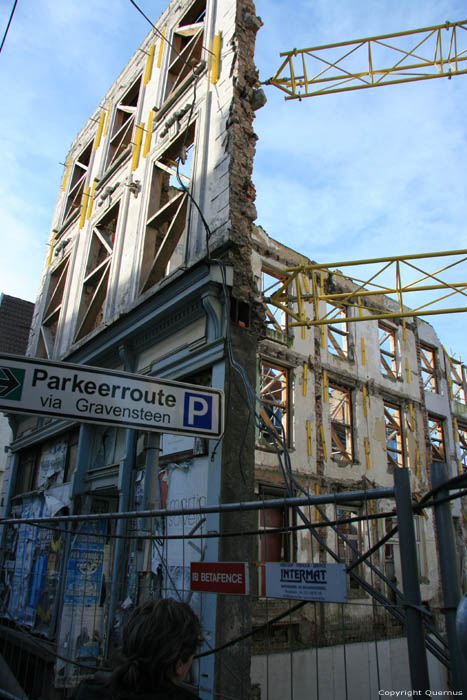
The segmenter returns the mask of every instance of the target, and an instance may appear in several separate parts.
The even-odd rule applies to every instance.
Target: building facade
[[[25,300],[5,294],[0,294],[0,352],[22,355],[26,353],[29,335],[34,308],[34,304]],[[5,486],[3,478],[7,462],[7,449],[12,438],[12,433],[7,416],[0,416],[0,508],[5,506]]]
[[[310,261],[274,240],[252,222],[257,218],[251,176],[255,146],[254,111],[264,103],[254,64],[255,35],[261,25],[251,0],[173,0],[75,139],[67,157],[32,326],[28,355],[46,360],[76,363],[221,389],[226,397],[225,431],[220,441],[35,416],[15,418],[4,514],[14,517],[124,513],[157,508],[187,509],[226,503],[392,486],[394,469],[410,468],[413,493],[423,495],[430,487],[428,464],[433,460],[445,461],[452,475],[465,471],[467,456],[466,374],[463,364],[446,357],[433,328],[423,321],[349,323],[342,308],[331,310],[343,319],[331,327],[292,328],[286,312],[268,302],[268,290],[284,278],[284,268]],[[281,505],[264,512],[172,516],[164,525],[147,519],[84,521],[76,532],[14,528],[4,532],[4,590],[8,617],[2,633],[11,645],[13,622],[48,641],[41,653],[57,691],[74,688],[82,674],[79,664],[103,660],[116,639],[127,609],[150,595],[183,595],[200,614],[206,639],[216,649],[264,620],[264,564],[273,561],[326,562],[326,550],[315,543],[308,530],[293,531],[299,513]],[[201,658],[194,682],[202,696],[248,697],[252,683],[260,687],[263,673],[257,665],[250,677],[250,654],[263,652],[260,632],[229,649],[229,664],[212,654]],[[188,590],[190,561],[250,562],[250,597],[219,597],[208,603]],[[339,560],[350,564],[357,550],[365,550],[391,525],[391,518],[376,520],[377,512],[391,505],[370,502],[370,528],[346,524],[322,535]],[[432,609],[442,608],[432,516],[416,516],[422,599]],[[337,609],[317,622],[304,610],[285,623],[270,626],[306,650],[318,634],[327,646],[337,639]],[[377,564],[389,581],[401,584],[396,536],[377,555]],[[363,503],[306,511],[310,522],[368,514]],[[259,531],[256,537],[211,538],[189,547],[161,536]],[[454,507],[460,553],[465,545],[465,513],[458,502]],[[82,590],[78,562],[93,562],[92,590]],[[349,598],[361,600],[362,587],[349,578]],[[384,579],[376,587],[389,599],[396,594]],[[360,610],[358,624],[373,631],[372,620]],[[380,623],[381,639],[401,632]],[[338,282],[347,293],[354,288],[343,276]],[[335,284],[332,273],[325,273],[323,285]],[[381,306],[391,310],[393,301],[382,298]],[[458,560],[465,581],[465,559]],[[286,536],[270,529],[290,529]],[[273,651],[285,648],[280,638]]]

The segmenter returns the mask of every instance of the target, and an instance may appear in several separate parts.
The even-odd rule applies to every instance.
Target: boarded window
[[[206,9],[206,0],[196,0],[184,15],[175,29],[172,38],[166,89],[166,98],[182,86],[185,80],[192,75],[194,70],[201,63],[203,48],[204,24]]]
[[[55,341],[62,309],[64,294],[69,268],[70,260],[70,254],[68,254],[51,270],[45,306],[41,324],[40,334],[37,351],[37,357],[52,358],[54,349]]]
[[[269,297],[279,290],[286,278],[278,273],[269,269],[263,269],[261,277],[261,290],[263,295],[265,312],[266,316],[265,321],[267,329],[273,331],[280,333],[287,333],[287,315],[286,311],[266,301]]]
[[[140,94],[141,84],[141,76],[130,88],[124,95],[117,104],[115,111],[110,138],[109,146],[106,163],[106,169],[116,164],[125,154],[129,154],[132,141]]]
[[[384,413],[386,436],[386,443],[387,461],[388,467],[394,468],[405,467],[404,458],[402,432],[401,413],[401,409],[395,405],[384,402]]]
[[[378,330],[380,354],[380,368],[382,374],[392,379],[396,379],[398,374],[397,369],[396,338],[396,329],[381,323],[378,323]]]
[[[331,426],[331,453],[334,458],[348,463],[352,462],[353,457],[352,436],[351,391],[345,388],[330,384],[328,390],[328,398],[330,410]]]
[[[70,180],[65,206],[63,218],[63,223],[79,212],[81,205],[85,188],[89,168],[91,161],[93,140],[78,156],[74,163]]]
[[[113,252],[117,228],[119,211],[119,203],[109,210],[107,214],[92,228],[91,239],[82,290],[78,316],[78,322],[75,340],[81,339],[100,325],[103,319],[105,302],[107,295]]]
[[[461,361],[458,361],[453,358],[448,358],[453,399],[461,403],[466,404],[466,393],[465,388],[466,384],[465,379],[465,368]]]
[[[431,446],[431,457],[432,461],[437,461],[444,462],[446,457],[445,452],[444,438],[442,421],[439,419],[428,415],[428,423],[429,435]]]
[[[191,180],[194,155],[195,123],[193,123],[179,135],[153,164],[150,194],[146,222],[146,226],[140,277],[140,292],[143,293],[156,284],[169,273],[184,263],[185,255],[186,228],[190,202],[189,191]]]
[[[427,345],[421,344],[420,347],[420,369],[422,377],[423,387],[425,391],[429,391],[434,393],[438,393],[438,387],[436,374],[437,364],[437,357],[436,350]]]
[[[337,322],[327,325],[327,346],[328,352],[344,359],[349,357],[349,331],[348,324],[346,320],[347,316],[347,307],[343,306],[337,306],[327,303],[325,318],[329,320],[332,319]]]
[[[288,374],[288,370],[278,365],[272,364],[262,359],[261,364],[260,389],[261,404],[260,413],[263,421],[264,427],[262,434],[263,438],[269,443],[273,443],[275,439],[287,443],[288,437],[289,405]]]

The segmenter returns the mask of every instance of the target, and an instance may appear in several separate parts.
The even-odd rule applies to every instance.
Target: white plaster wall
[[[261,687],[261,700],[340,700],[345,697],[349,700],[374,700],[379,697],[378,690],[412,690],[408,660],[407,644],[405,639],[392,639],[371,643],[360,643],[300,651],[289,653],[279,653],[252,657],[251,675],[252,683],[259,683]],[[444,668],[429,653],[428,658],[431,690],[443,690],[448,688]]]
[[[314,372],[308,367],[305,382],[303,364],[295,368],[294,396],[291,403],[292,409],[292,421],[294,426],[293,437],[293,462],[297,473],[311,474],[316,471],[317,439],[317,432],[315,402],[315,381]],[[307,428],[307,420],[310,425],[310,448],[308,447]]]
[[[138,356],[138,363],[136,371],[140,371],[156,361],[173,354],[188,346],[201,340],[205,337],[206,320],[203,318],[181,330],[170,335],[170,337],[165,339],[148,349],[142,352]]]

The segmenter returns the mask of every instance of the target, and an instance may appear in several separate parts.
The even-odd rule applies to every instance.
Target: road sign
[[[284,563],[266,563],[266,597],[329,602],[347,602],[346,573],[345,564]]]
[[[219,438],[223,431],[224,397],[220,390],[139,375],[68,363],[54,363],[44,360],[5,354],[0,354],[0,411],[18,413],[49,415],[78,420],[82,422],[98,423],[170,433]]]
[[[243,595],[248,594],[249,589],[248,570],[248,564],[239,562],[191,562],[190,569],[190,586],[192,591],[217,593],[224,594],[239,594]]]

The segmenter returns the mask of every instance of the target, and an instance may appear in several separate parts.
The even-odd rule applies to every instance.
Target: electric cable
[[[3,48],[10,28],[16,8],[18,0],[14,0],[14,2],[6,28],[0,45],[0,54]]]

